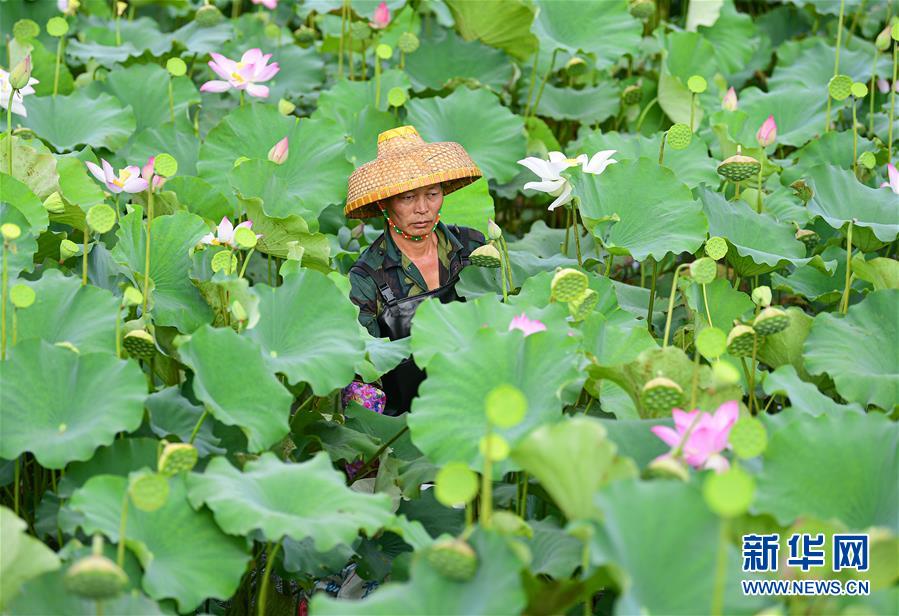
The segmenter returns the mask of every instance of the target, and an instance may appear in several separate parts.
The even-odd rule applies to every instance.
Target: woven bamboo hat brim
[[[443,183],[445,195],[471,183],[483,175],[481,171],[460,144],[453,142],[425,142],[413,126],[403,126],[380,133],[378,140],[378,154],[376,159],[362,165],[351,174],[348,181],[348,193],[344,213],[349,218],[367,218],[381,215],[377,201],[417,188],[437,183]]]

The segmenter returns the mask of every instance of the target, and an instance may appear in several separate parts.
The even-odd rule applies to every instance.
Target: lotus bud
[[[147,162],[141,169],[141,177],[148,182],[151,182],[154,174],[155,161],[156,157],[152,156],[148,158]]]
[[[621,98],[623,103],[628,106],[638,104],[642,98],[642,88],[638,85],[629,85],[622,91]]]
[[[268,153],[268,160],[280,165],[284,163],[288,157],[289,153],[288,138],[284,137],[271,148]]]
[[[578,270],[571,268],[565,268],[558,271],[554,276],[551,283],[551,297],[558,301],[565,302],[569,302],[581,296],[588,287],[589,280],[586,274]]]
[[[291,115],[295,111],[296,105],[290,101],[283,98],[278,101],[278,110],[282,115],[287,116]]]
[[[786,329],[790,323],[789,315],[782,309],[775,307],[767,307],[758,314],[753,323],[753,328],[761,335],[771,335],[776,334]]]
[[[876,83],[879,91],[884,94],[888,93],[890,90],[890,83],[887,79],[883,78],[879,78]]]
[[[156,349],[152,335],[143,330],[134,330],[127,333],[123,338],[122,344],[126,351],[135,358],[149,361],[155,355]]]
[[[59,192],[53,192],[44,200],[43,205],[48,212],[55,214],[59,214],[65,211],[63,200]]]
[[[243,306],[241,302],[234,300],[231,305],[231,311],[233,315],[237,321],[242,322],[247,321],[248,317],[247,311]]]
[[[160,474],[167,476],[173,476],[180,473],[190,471],[196,465],[198,458],[198,451],[192,444],[186,443],[167,443],[164,448],[158,460],[158,469]]]
[[[382,1],[375,10],[373,20],[370,24],[371,27],[378,29],[382,29],[387,27],[391,20],[391,15],[386,3]]]
[[[426,558],[429,565],[446,578],[460,582],[465,582],[473,579],[478,567],[477,555],[468,543],[460,539],[444,539],[437,541],[429,547],[426,553]]]
[[[502,238],[502,231],[500,227],[492,220],[494,219],[489,219],[487,227],[488,233],[488,238],[495,241]]]
[[[30,54],[29,54],[13,68],[9,76],[9,83],[11,88],[15,90],[20,90],[26,87],[31,77],[32,67],[32,62]]]
[[[60,244],[59,248],[60,258],[60,263],[64,263],[63,262],[79,253],[79,246],[72,241],[67,239],[63,239]]]
[[[751,356],[756,342],[756,332],[752,327],[745,325],[736,325],[729,334],[727,340],[727,349],[730,354],[736,357],[744,357]]]
[[[738,153],[726,159],[720,163],[717,169],[718,173],[732,182],[739,182],[757,175],[761,169],[761,163],[754,158],[740,154],[738,146]]]
[[[501,256],[497,249],[491,244],[486,244],[474,250],[470,255],[470,262],[478,267],[495,268],[501,267]]]
[[[767,119],[762,124],[756,134],[757,142],[764,148],[774,143],[777,137],[777,126],[773,115],[769,115]]]
[[[751,297],[752,300],[757,306],[766,307],[770,306],[772,299],[772,292],[769,286],[762,285],[757,287],[752,290]]]
[[[412,32],[405,32],[400,35],[397,44],[398,48],[405,54],[409,54],[414,52],[419,48],[420,44],[419,38]]]
[[[890,46],[891,42],[891,26],[889,23],[877,36],[875,40],[875,46],[878,50],[882,52],[887,50]]]
[[[670,412],[673,408],[681,405],[683,401],[683,390],[679,384],[665,377],[660,376],[652,379],[643,386],[641,393],[641,404],[654,416],[661,416]]]
[[[136,306],[142,304],[143,300],[143,295],[140,290],[132,286],[129,286],[124,289],[122,304],[126,307]]]
[[[654,477],[662,479],[677,479],[685,482],[689,480],[689,472],[686,464],[680,459],[675,457],[670,454],[666,454],[653,459],[647,467],[646,474],[650,477]]]
[[[738,98],[734,88],[730,87],[726,93],[722,101],[722,109],[729,111],[733,111],[737,110],[738,106]]]

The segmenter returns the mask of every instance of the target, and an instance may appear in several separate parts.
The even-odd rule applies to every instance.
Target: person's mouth
[[[420,222],[416,222],[412,223],[412,227],[419,229],[428,227],[431,223],[428,221],[422,221]]]

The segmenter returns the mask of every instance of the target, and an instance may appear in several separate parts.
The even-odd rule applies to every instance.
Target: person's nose
[[[421,196],[417,196],[414,201],[414,209],[415,213],[420,214],[427,213],[428,209],[426,199]]]

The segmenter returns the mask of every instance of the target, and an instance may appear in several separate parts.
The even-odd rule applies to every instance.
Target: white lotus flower
[[[572,187],[568,179],[561,176],[561,172],[571,167],[580,165],[585,172],[597,175],[603,172],[607,166],[618,161],[610,158],[616,150],[607,150],[598,152],[588,159],[587,155],[581,154],[573,159],[558,151],[548,152],[549,161],[534,157],[528,157],[517,162],[530,170],[540,177],[541,181],[529,182],[525,184],[523,188],[547,193],[557,198],[547,207],[550,211],[573,200]]]
[[[234,226],[226,216],[221,219],[219,224],[214,231],[203,236],[200,240],[201,243],[209,245],[222,245],[229,246],[233,248],[237,246],[234,240],[234,234],[237,228],[245,227],[252,228],[252,221],[248,220]],[[262,237],[262,234],[256,234],[257,239]]]

